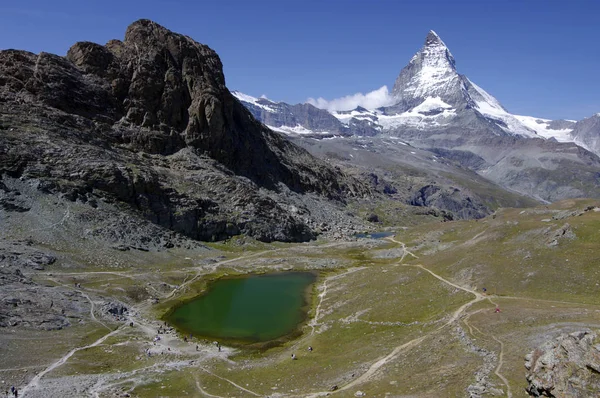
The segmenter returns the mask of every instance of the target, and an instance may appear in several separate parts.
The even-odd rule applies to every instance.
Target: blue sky
[[[223,61],[228,87],[256,96],[265,95],[272,99],[295,103],[314,97],[332,99],[359,92],[365,93],[387,85],[390,90],[397,75],[423,43],[427,32],[432,29],[440,35],[455,56],[458,70],[498,99],[512,113],[551,118],[581,119],[600,111],[600,24],[600,0],[555,1],[551,0],[454,0],[409,1],[405,0],[278,0],[161,1],[21,0],[0,3],[0,49],[17,48],[35,52],[46,51],[64,55],[73,42],[86,40],[104,43],[113,38],[122,39],[127,25],[140,18],[149,18],[175,31],[186,34],[216,50]]]

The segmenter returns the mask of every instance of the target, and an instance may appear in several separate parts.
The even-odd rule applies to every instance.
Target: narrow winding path
[[[21,393],[24,398],[27,392],[32,389],[35,389],[39,387],[39,381],[48,373],[66,363],[70,357],[74,355],[76,352],[90,348],[95,347],[101,344],[110,337],[116,334],[120,331],[120,328],[106,334],[91,344],[81,347],[74,348],[61,358],[56,361],[32,378],[30,382],[26,386],[21,389]]]
[[[40,387],[40,380],[47,374],[66,363],[74,354],[80,351],[95,347],[101,344],[109,338],[119,332],[123,326],[114,330],[110,329],[107,325],[97,319],[94,312],[94,302],[86,293],[50,278],[61,286],[69,288],[78,292],[89,301],[91,305],[90,312],[91,319],[109,330],[109,332],[92,343],[88,345],[74,348],[33,377],[28,384],[20,389],[21,396],[25,397],[27,393]],[[214,267],[249,258],[261,255],[273,250],[267,250],[223,261],[213,264]],[[180,289],[188,285],[202,275],[202,270],[198,270],[196,276],[176,288],[167,295],[167,298],[172,296]],[[137,319],[134,323],[148,334],[154,334],[154,329]],[[134,321],[130,316],[127,323]],[[257,394],[245,389],[244,390],[255,395]],[[130,276],[121,274],[121,276],[130,277]],[[229,383],[236,384],[228,380]],[[68,212],[64,219],[68,216]]]
[[[427,272],[439,280],[448,285],[476,296],[473,299],[459,307],[452,315],[447,322],[429,333],[412,340],[396,347],[387,355],[377,360],[370,366],[368,370],[359,377],[335,391],[321,392],[317,392],[309,395],[309,397],[314,397],[328,395],[344,391],[371,380],[378,370],[395,358],[400,352],[413,347],[419,344],[428,337],[455,322],[466,313],[467,308],[476,303],[487,299],[494,304],[489,297],[485,296],[478,292],[454,283],[433,272],[420,264],[403,264],[403,260],[407,254],[415,258],[418,258],[415,254],[411,253],[403,242],[398,241],[390,236],[389,240],[401,245],[404,251],[402,256],[396,265],[408,267],[417,267]],[[496,375],[501,378],[507,387],[509,396],[512,397],[508,381],[499,372],[502,365],[502,357],[503,351],[501,351],[499,356],[500,360],[495,372]],[[494,336],[490,336],[493,338],[499,342]],[[500,348],[503,349],[503,343]]]

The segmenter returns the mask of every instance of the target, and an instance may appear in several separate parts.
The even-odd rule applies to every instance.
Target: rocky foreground
[[[550,397],[586,397],[595,396],[600,390],[600,340],[596,332],[582,331],[563,335],[546,343],[526,356],[526,362],[525,366],[529,372],[527,378],[529,383],[527,390],[530,396],[537,397],[543,396]]]

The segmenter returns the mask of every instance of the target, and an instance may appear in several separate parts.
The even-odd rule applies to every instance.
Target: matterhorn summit
[[[465,87],[460,75],[456,71],[454,58],[445,44],[432,29],[427,36],[423,47],[411,59],[408,65],[403,68],[394,85],[392,95],[398,100],[398,104],[406,110],[418,105],[428,97],[439,97],[445,102],[455,105],[458,99],[457,94],[462,97],[460,93],[466,91]]]
[[[424,46],[413,56],[407,66],[403,68],[395,82],[392,93],[396,104],[384,110],[386,115],[395,115],[414,116],[409,119],[404,118],[408,125],[415,126],[415,116],[419,117],[418,125],[428,128],[436,128],[449,125],[452,121],[461,123],[465,121],[464,117],[469,116],[469,123],[475,118],[484,118],[493,125],[496,134],[514,134],[529,137],[537,136],[536,130],[526,125],[502,106],[498,100],[464,76],[458,73],[455,60],[450,51],[439,35],[432,30],[427,35]],[[401,127],[400,119],[390,124],[390,127]],[[451,118],[447,116],[463,116],[459,119]]]

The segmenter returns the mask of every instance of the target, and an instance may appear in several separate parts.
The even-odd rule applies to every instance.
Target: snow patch
[[[530,137],[537,137],[538,135],[535,129],[532,129],[524,124],[513,115],[507,112],[502,106],[499,101],[489,94],[484,90],[471,81],[467,79],[479,96],[471,96],[475,104],[478,111],[489,118],[501,122],[497,125],[507,133]]]
[[[231,91],[232,95],[242,102],[248,103],[272,113],[276,113],[277,111],[276,109],[263,103],[267,101],[272,104],[275,104],[275,102],[271,101],[263,94],[260,99],[237,91]]]
[[[270,129],[287,135],[325,135],[329,136],[333,133],[327,132],[318,132],[308,129],[300,125],[297,125],[293,127],[289,126],[282,126],[278,127],[272,126],[267,125]]]
[[[573,140],[571,135],[572,129],[565,129],[557,130],[549,128],[549,123],[553,120],[532,117],[530,116],[512,115],[519,121],[529,128],[535,131],[539,135],[547,139],[550,138],[554,138],[560,142],[572,142]]]
[[[427,97],[423,102],[410,110],[401,114],[389,115],[378,115],[380,125],[385,129],[391,129],[403,126],[408,126],[425,129],[426,128],[439,127],[448,125],[452,119],[456,116],[456,110],[446,103],[439,97]],[[433,111],[440,111],[434,114],[427,114]]]
[[[367,120],[375,122],[377,119],[377,113],[373,111],[365,110],[359,110],[355,109],[351,111],[331,111],[329,112],[341,122],[345,124],[349,124],[350,120],[354,118],[358,120]]]
[[[413,108],[411,112],[417,112],[419,113],[428,112],[439,109],[449,109],[453,107],[446,103],[439,97],[427,97],[422,103],[417,106]]]

